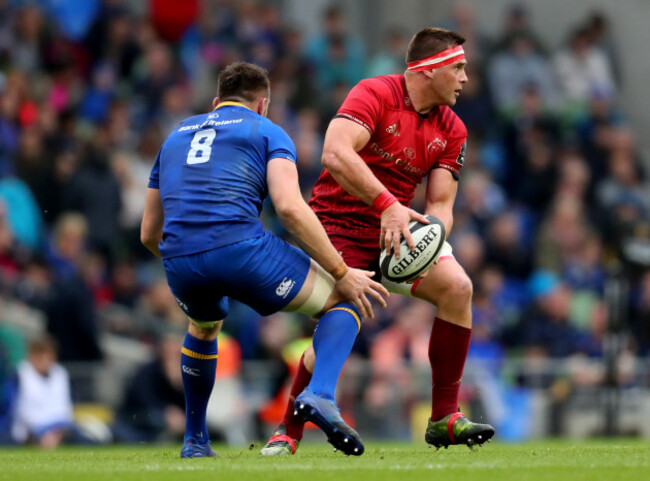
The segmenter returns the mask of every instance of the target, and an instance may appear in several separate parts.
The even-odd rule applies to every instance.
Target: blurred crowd
[[[0,291],[3,301],[21,302],[42,313],[48,336],[32,340],[0,309],[0,439],[34,439],[49,448],[64,438],[43,429],[55,424],[75,440],[85,435],[70,427],[72,392],[49,386],[66,400],[50,419],[17,422],[9,417],[22,397],[23,376],[68,382],[63,363],[108,362],[104,339],[107,333],[153,347],[151,361],[133,368],[133,378],[116,410],[114,437],[131,441],[156,439],[160,433],[182,434],[182,394],[175,350],[169,347],[169,337],[184,329],[187,323],[168,289],[158,261],[139,244],[139,228],[149,173],[162,141],[181,119],[210,108],[220,68],[235,60],[251,61],[268,69],[273,83],[269,117],[287,130],[296,144],[301,181],[306,198],[321,169],[320,158],[324,130],[351,87],[363,77],[402,72],[410,31],[391,27],[382,46],[367,45],[354,31],[343,7],[331,6],[322,12],[319,31],[304,31],[300,25],[288,25],[274,2],[222,0],[151,0],[139,3],[122,0],[0,0]],[[619,99],[624,79],[608,17],[598,12],[586,12],[556,45],[546,44],[535,32],[532,13],[519,4],[506,9],[498,36],[484,33],[471,8],[458,3],[448,18],[428,19],[427,23],[452,29],[465,36],[469,79],[454,109],[469,128],[468,151],[460,182],[451,241],[455,255],[474,281],[474,329],[469,358],[484,364],[496,381],[504,359],[603,359],[607,335],[617,335],[619,358],[650,355],[650,191],[645,164]],[[352,356],[369,360],[374,369],[360,394],[372,414],[381,417],[398,385],[408,383],[408,376],[395,367],[404,362],[428,367],[427,340],[434,313],[430,306],[394,296],[376,320],[365,323]],[[258,419],[274,422],[274,395],[279,394],[300,350],[291,348],[311,335],[314,323],[297,315],[278,314],[267,319],[236,303],[224,327],[229,346],[223,382],[236,380],[242,361],[265,359],[278,367],[269,372],[268,403],[261,403]],[[523,374],[509,380],[518,386],[554,387],[562,399],[556,376]],[[579,371],[569,376],[572,383],[595,384],[607,382],[608,373]],[[285,235],[269,204],[262,215],[267,229]],[[633,377],[622,368],[615,382],[630,383]],[[413,205],[423,210],[424,192],[419,190]]]

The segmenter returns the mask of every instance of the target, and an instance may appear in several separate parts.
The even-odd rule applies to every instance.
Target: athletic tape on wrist
[[[374,200],[372,204],[373,208],[374,208],[381,213],[393,204],[398,202],[397,198],[386,189],[377,196]]]

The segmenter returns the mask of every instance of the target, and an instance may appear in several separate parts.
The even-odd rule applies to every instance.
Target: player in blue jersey
[[[361,455],[364,447],[357,433],[343,422],[334,401],[334,389],[341,369],[350,352],[363,317],[374,316],[368,295],[384,306],[388,292],[382,285],[371,280],[373,272],[349,268],[331,243],[316,216],[304,201],[299,186],[294,143],[282,129],[266,118],[271,87],[266,71],[252,64],[237,62],[224,69],[219,76],[217,97],[212,112],[191,117],[181,122],[163,143],[151,173],[141,230],[142,243],[162,260],[168,283],[179,304],[191,320],[182,350],[181,365],[186,403],[186,431],[181,457],[216,456],[210,445],[206,424],[206,408],[214,383],[217,359],[217,336],[228,309],[228,297],[244,302],[264,316],[281,310],[302,312],[319,319],[313,341],[316,359],[312,381],[296,400],[296,409],[326,432],[329,442],[347,454]],[[267,194],[271,198],[280,220],[303,248],[304,252],[263,229],[259,216]]]

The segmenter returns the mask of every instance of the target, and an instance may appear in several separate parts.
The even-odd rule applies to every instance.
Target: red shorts
[[[377,274],[372,279],[385,285],[389,291],[412,297],[415,297],[415,292],[421,280],[420,278],[413,283],[395,283],[382,278],[379,266],[379,259],[381,252],[378,240],[360,237],[358,238],[343,236],[339,234],[328,234],[330,240],[334,246],[341,255],[348,266],[355,268],[373,271]],[[451,246],[445,242],[442,253],[438,261],[453,258]]]
[[[330,240],[334,246],[341,255],[348,266],[361,269],[367,269],[374,265],[378,265],[378,261],[381,251],[379,244],[379,239],[355,238],[339,235],[341,234],[328,234]]]

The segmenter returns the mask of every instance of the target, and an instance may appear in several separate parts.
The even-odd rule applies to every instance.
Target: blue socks
[[[214,385],[218,357],[217,340],[207,341],[200,340],[187,333],[183,345],[181,357],[181,366],[186,408],[186,429],[185,438],[192,437],[199,443],[205,443],[209,441],[206,422],[206,412],[208,401]]]
[[[361,325],[361,317],[356,307],[350,303],[339,303],[323,315],[317,325],[313,338],[313,345],[316,357],[313,375],[308,387],[313,393],[334,401],[335,388],[341,371],[350,353]]]

